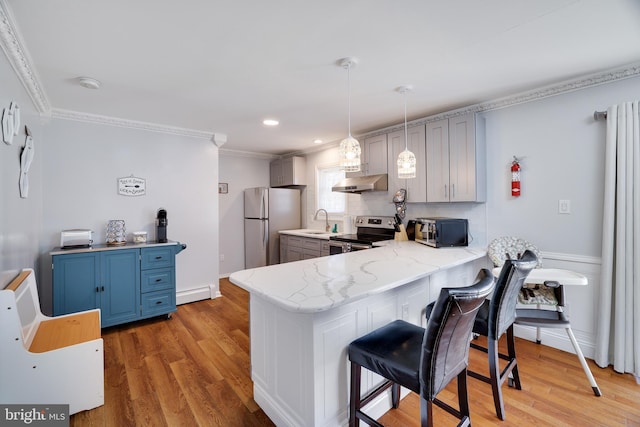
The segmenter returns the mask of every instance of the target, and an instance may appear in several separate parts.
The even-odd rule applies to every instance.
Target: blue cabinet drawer
[[[147,293],[142,295],[142,302],[141,306],[142,312],[142,316],[145,317],[170,313],[176,311],[175,294],[175,290],[169,289],[170,290],[159,291]]]
[[[175,262],[174,249],[171,245],[165,247],[145,248],[141,250],[141,267],[143,270],[147,269],[169,267],[173,267]]]
[[[175,288],[175,278],[174,280],[175,270],[172,268],[159,268],[161,269],[143,270],[141,276],[141,292],[143,293],[171,288]]]

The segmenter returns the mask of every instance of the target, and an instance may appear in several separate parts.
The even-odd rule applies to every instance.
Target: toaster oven
[[[434,217],[432,218],[417,218],[415,226],[415,241],[436,248],[445,247],[468,246],[468,220],[459,218]]]

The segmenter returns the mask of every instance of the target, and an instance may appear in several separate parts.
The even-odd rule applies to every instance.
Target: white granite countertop
[[[284,234],[297,236],[317,239],[328,240],[332,236],[337,236],[343,234],[341,233],[325,232],[321,230],[311,229],[297,229],[293,230],[280,230],[279,233]]]
[[[300,312],[320,312],[400,286],[429,275],[439,270],[446,269],[478,259],[486,255],[486,248],[457,247],[451,248],[433,248],[411,241],[399,242],[391,241],[383,247],[245,270],[234,272],[230,277],[230,281],[251,293],[258,295],[289,311]]]

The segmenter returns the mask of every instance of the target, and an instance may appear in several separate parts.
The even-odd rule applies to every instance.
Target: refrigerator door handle
[[[263,232],[263,248],[266,248],[268,241],[268,232],[267,227],[268,229],[268,225],[267,221],[260,221],[262,222]]]
[[[260,218],[267,218],[267,216],[265,210],[265,192],[263,189],[261,192],[260,211]]]

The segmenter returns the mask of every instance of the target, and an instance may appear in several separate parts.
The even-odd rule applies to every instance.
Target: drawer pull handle
[[[156,304],[157,305],[162,304],[162,302],[161,301],[157,301]]]
[[[159,278],[155,280],[157,282],[155,283],[160,282],[163,280]]]
[[[103,292],[104,292],[105,289],[103,285],[101,288],[102,293]]]
[[[162,259],[162,256],[156,256],[155,259],[157,260]]]
[[[100,292],[100,288],[98,287],[96,287],[96,292]]]

